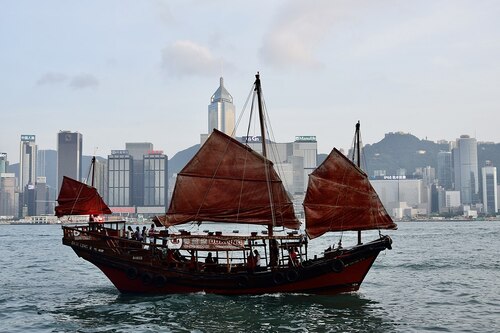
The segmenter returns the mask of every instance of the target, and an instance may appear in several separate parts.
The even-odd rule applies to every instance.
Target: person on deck
[[[126,238],[128,239],[132,239],[133,237],[133,230],[130,225],[129,227],[128,225],[126,233]]]
[[[175,251],[171,249],[169,249],[168,248],[166,257],[167,265],[170,267],[175,267],[178,262],[179,262],[176,257],[175,255]]]
[[[197,263],[196,259],[195,252],[196,251],[192,250],[190,251],[189,251],[191,255],[190,260],[188,264],[188,268],[190,271],[194,271],[197,270]]]
[[[147,233],[146,226],[143,226],[143,228],[141,234],[143,240],[145,240],[147,236]]]
[[[134,234],[134,239],[138,241],[142,241],[142,236],[139,228],[137,225],[136,230]]]
[[[148,236],[150,237],[154,237],[157,232],[155,229],[155,225],[153,224],[151,224],[151,228],[148,231]]]
[[[260,267],[261,263],[261,257],[257,249],[255,249],[254,252],[254,257],[255,267],[258,268]]]
[[[298,257],[297,253],[294,248],[290,248],[289,251],[289,267],[298,267],[299,263]]]
[[[250,251],[248,256],[247,259],[247,270],[250,271],[250,272],[255,270],[256,264],[255,257],[253,255],[252,251]]]
[[[205,263],[208,264],[213,264],[215,263],[211,252],[209,252],[205,260]]]
[[[275,268],[278,266],[279,260],[278,244],[276,240],[277,239],[270,239],[270,260],[269,264],[271,268]]]

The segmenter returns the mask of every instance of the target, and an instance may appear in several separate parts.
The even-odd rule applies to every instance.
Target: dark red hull
[[[77,255],[97,266],[109,279],[121,293],[163,294],[204,292],[209,293],[230,295],[249,294],[284,293],[300,293],[323,294],[329,295],[358,290],[364,278],[368,272],[380,251],[391,248],[391,240],[387,235],[375,241],[327,255],[321,258],[303,261],[301,267],[291,268],[271,269],[253,272],[239,272],[235,273],[221,272],[191,272],[170,267],[159,262],[140,257],[128,257],[120,255],[113,247],[117,243],[108,237],[104,237],[100,240],[93,236],[91,240],[78,240],[65,237],[63,243],[72,247]]]

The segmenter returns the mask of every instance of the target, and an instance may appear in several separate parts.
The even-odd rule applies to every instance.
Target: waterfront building
[[[143,158],[143,164],[144,176],[143,180],[144,186],[144,199],[142,205],[137,208],[137,214],[161,214],[165,212],[168,204],[168,157],[161,151],[152,151],[154,150],[148,152]]]
[[[110,155],[108,155],[108,173],[107,177],[108,179],[107,202],[113,212],[122,213],[135,213],[132,196],[133,159],[127,150],[112,150]]]
[[[57,175],[58,179],[57,188],[57,193],[61,187],[63,176],[66,176],[76,180],[81,181],[82,179],[82,134],[77,132],[63,131],[59,131],[57,140],[58,144],[57,149],[58,154],[57,165]]]
[[[452,214],[454,215],[459,213],[461,209],[461,204],[460,191],[446,190],[441,188],[438,192],[439,210],[439,214]]]
[[[153,150],[153,145],[150,143],[126,143],[126,150],[114,150],[108,157],[108,204],[114,213],[155,215],[162,214],[166,211],[168,200],[168,157],[161,151]]]
[[[497,201],[498,201],[497,188],[497,172],[496,167],[493,166],[490,161],[486,161],[486,166],[482,167],[482,191],[484,210],[485,214],[496,214],[498,210],[498,206]]]
[[[222,76],[220,79],[220,86],[214,93],[211,98],[208,108],[208,133],[211,133],[214,128],[230,136],[234,136],[235,120],[235,106],[233,103],[233,98],[225,88]]]
[[[54,212],[53,205],[48,205],[50,204],[49,197],[49,187],[47,186],[45,177],[37,177],[35,184],[31,184],[27,185],[24,193],[23,194],[24,202],[23,213],[23,217],[30,216],[37,216],[51,214],[52,216]],[[49,213],[49,208],[50,206],[52,209]]]
[[[478,203],[479,184],[478,171],[477,142],[475,138],[471,138],[467,135],[463,135],[458,139],[456,141],[456,146],[453,150],[455,190],[460,190],[461,196],[462,204],[473,204]]]
[[[447,151],[442,151],[437,154],[437,175],[438,183],[443,189],[448,190],[453,190],[453,178],[452,157],[452,153]]]
[[[50,200],[50,187],[47,185],[45,177],[37,177],[35,184],[35,199],[36,197],[35,206],[35,211],[33,215],[37,216],[51,214],[49,215],[53,215],[54,209],[52,200]]]
[[[396,176],[385,176],[378,179],[371,179],[370,181],[388,212],[390,212],[394,209],[402,209],[406,206],[416,208],[425,208],[427,211],[427,191],[422,179],[412,179],[408,177],[394,175]]]
[[[0,216],[15,218],[19,217],[19,194],[16,190],[16,177],[14,173],[0,173]]]
[[[301,178],[294,178],[294,185],[297,190],[301,188],[300,182],[303,181],[302,188],[304,193],[307,189],[308,181],[308,177],[314,170],[317,166],[317,143],[316,136],[296,136],[293,145],[293,157],[303,157],[303,166],[295,165],[293,170],[299,170],[299,168],[302,168],[303,174]],[[294,192],[297,193],[298,191]]]
[[[36,169],[37,147],[35,141],[35,135],[21,135],[20,146],[19,178],[19,186],[20,192],[24,192],[27,185],[34,185],[35,181],[36,173]]]

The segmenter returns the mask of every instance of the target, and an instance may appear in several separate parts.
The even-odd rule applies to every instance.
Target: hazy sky
[[[11,164],[19,161],[19,140],[21,134],[35,134],[39,149],[55,149],[57,133],[62,129],[83,133],[84,154],[106,156],[113,149],[125,149],[125,142],[151,142],[171,157],[177,152],[198,143],[200,134],[207,132],[207,106],[223,75],[226,87],[233,97],[239,115],[250,91],[256,71],[260,71],[265,99],[275,138],[281,142],[289,142],[299,135],[317,135],[319,152],[326,153],[334,147],[347,149],[351,146],[355,121],[361,120],[363,143],[379,142],[387,132],[402,131],[431,140],[453,140],[463,133],[474,136],[480,141],[500,141],[500,1],[379,0],[375,1],[223,1],[97,0],[78,1],[0,0],[0,152],[7,152]],[[237,135],[245,135],[244,125],[239,127]]]

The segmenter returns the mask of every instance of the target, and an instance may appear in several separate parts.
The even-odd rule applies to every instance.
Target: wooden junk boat
[[[299,231],[300,223],[295,215],[293,205],[272,163],[266,156],[266,132],[259,74],[257,74],[254,89],[258,102],[263,155],[258,153],[224,133],[214,130],[205,143],[178,175],[170,206],[165,215],[155,219],[156,225],[166,227],[141,241],[125,238],[126,223],[106,221],[97,224],[92,217],[112,213],[93,187],[65,177],[58,199],[56,216],[89,214],[91,220],[87,225],[63,226],[63,244],[71,247],[77,255],[97,266],[122,293],[139,293],[160,294],[201,292],[234,295],[240,294],[291,293],[335,294],[357,290],[380,252],[391,248],[392,238],[379,234],[378,239],[365,243],[361,243],[361,230],[395,229],[396,226],[386,211],[364,172],[359,167],[359,121],[356,127],[357,149],[357,166],[335,148],[311,175],[303,204],[305,215],[305,233]],[[339,232],[358,231],[358,243],[351,247],[335,246],[312,256],[308,251],[308,241],[329,232]],[[177,230],[176,226],[189,223],[201,224],[203,222],[230,223],[265,226],[261,232],[250,232],[246,235],[233,232],[192,232]],[[256,250],[260,258],[256,259]]]

